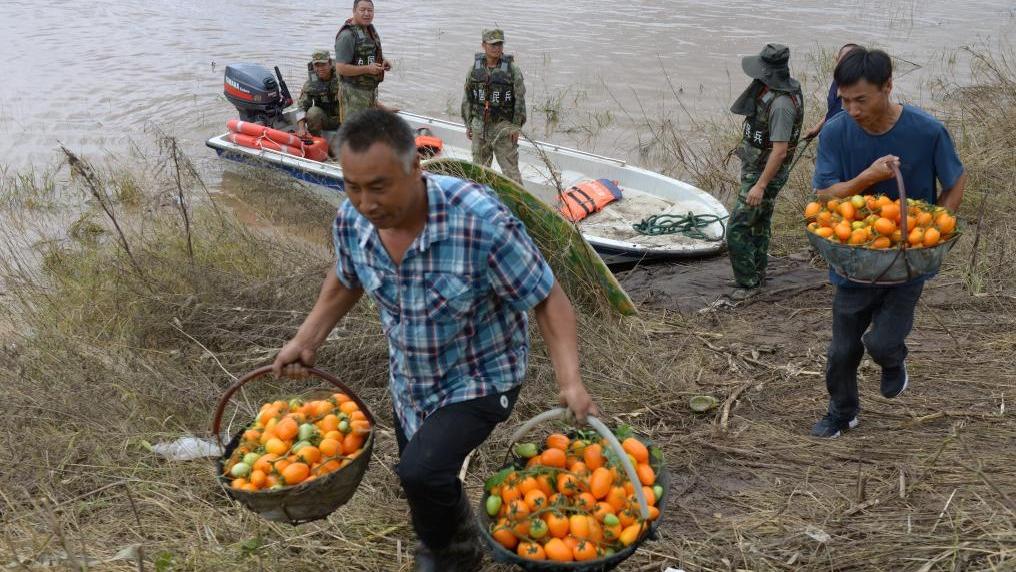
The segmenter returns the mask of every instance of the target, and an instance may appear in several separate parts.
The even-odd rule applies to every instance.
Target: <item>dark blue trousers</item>
[[[923,289],[924,281],[892,287],[837,287],[833,303],[832,340],[827,351],[826,384],[830,397],[828,412],[841,421],[851,420],[860,410],[857,380],[857,370],[866,349],[874,362],[884,368],[893,368],[901,366],[907,354],[905,340],[913,325],[915,308]]]
[[[465,457],[475,448],[484,442],[498,423],[505,421],[509,416],[519,395],[520,387],[510,391],[444,406],[426,418],[418,430],[407,440],[398,417],[393,417],[400,458],[397,471],[410,508],[413,525],[419,539],[431,549],[441,549],[448,545],[456,529],[454,525],[471,514],[458,475]]]

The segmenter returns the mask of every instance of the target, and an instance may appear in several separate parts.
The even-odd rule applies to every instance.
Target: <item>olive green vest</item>
[[[514,90],[514,75],[512,71],[513,56],[507,54],[502,56],[498,64],[492,69],[487,69],[485,53],[477,53],[471,75],[469,97],[473,117],[482,118],[487,122],[508,121],[513,121],[516,98]]]
[[[309,97],[311,106],[317,106],[330,117],[339,118],[339,107],[338,94],[339,87],[337,74],[333,73],[331,79],[326,82],[321,80],[313,68],[313,64],[308,64],[309,80],[304,90],[307,97]]]
[[[772,90],[766,87],[762,89],[756,97],[756,108],[754,114],[745,118],[743,125],[743,136],[737,150],[738,157],[742,159],[744,168],[761,171],[765,167],[772,149],[769,120],[771,107],[776,98],[781,95],[790,95],[795,109],[795,116],[787,154],[781,166],[781,171],[785,169],[792,163],[801,132],[804,118],[803,95],[800,89],[790,92]]]
[[[366,27],[353,24],[351,20],[347,20],[337,34],[336,38],[347,28],[351,30],[354,35],[354,53],[352,62],[341,62],[359,66],[372,64],[381,60],[381,45],[379,36],[372,24]],[[383,73],[380,77],[368,74],[363,74],[356,76],[340,76],[343,82],[363,89],[374,89],[383,79]]]

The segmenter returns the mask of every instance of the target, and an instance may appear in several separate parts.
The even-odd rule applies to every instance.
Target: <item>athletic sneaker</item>
[[[908,375],[905,362],[898,367],[894,368],[882,368],[881,383],[880,389],[883,396],[891,399],[899,396],[906,388],[908,384]]]
[[[858,424],[858,420],[856,416],[848,421],[841,421],[829,414],[827,414],[812,427],[811,434],[813,436],[823,438],[835,438],[840,436],[842,432],[855,428]]]

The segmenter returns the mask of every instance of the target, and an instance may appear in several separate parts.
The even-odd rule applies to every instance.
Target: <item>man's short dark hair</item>
[[[834,78],[837,84],[842,87],[849,87],[862,80],[882,88],[892,77],[892,63],[888,54],[882,50],[857,47],[847,53],[837,65],[834,72]]]
[[[359,3],[364,2],[370,2],[373,6],[373,0],[354,0],[353,7],[354,11],[356,9]]]
[[[412,169],[412,165],[417,153],[414,134],[408,123],[400,117],[393,113],[374,108],[358,112],[344,122],[337,135],[342,146],[348,146],[349,150],[358,153],[366,152],[372,145],[379,142],[389,146],[402,161],[407,173]]]

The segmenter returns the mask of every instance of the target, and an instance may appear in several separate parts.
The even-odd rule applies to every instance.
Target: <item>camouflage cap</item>
[[[482,35],[482,41],[485,43],[504,43],[504,32],[500,29],[496,28],[494,29],[487,29],[483,30]]]
[[[329,50],[325,49],[326,50],[317,50],[313,52],[312,57],[312,63],[327,63],[331,61],[330,54]]]

